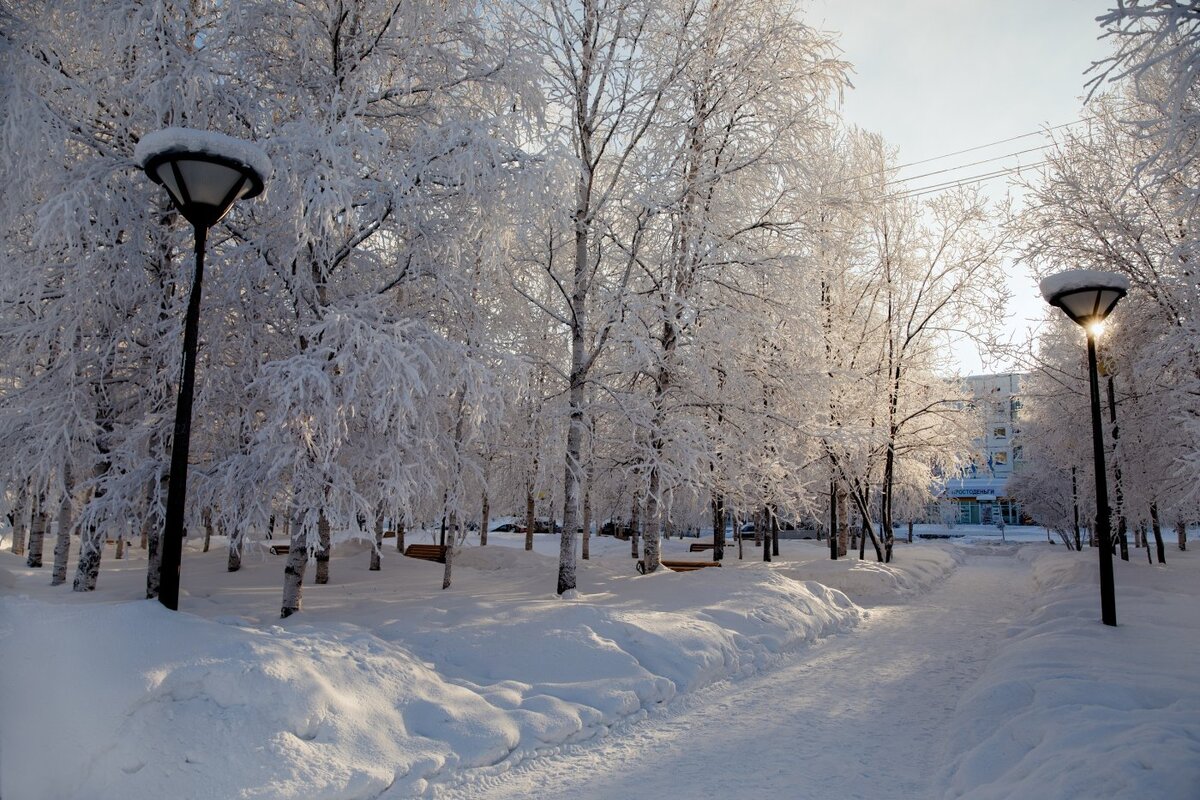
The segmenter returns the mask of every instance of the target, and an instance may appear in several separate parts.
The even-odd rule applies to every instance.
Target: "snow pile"
[[[858,604],[886,602],[902,597],[909,597],[926,592],[945,579],[964,559],[964,549],[951,545],[924,543],[918,546],[910,546],[897,542],[893,562],[884,564],[871,559],[860,561],[854,556],[833,561],[828,559],[827,551],[822,545],[820,556],[810,561],[785,566],[780,570],[790,577],[815,581],[845,593]]]
[[[602,588],[566,601],[546,591],[554,572],[553,558],[504,547],[465,549],[455,561],[456,586],[445,592],[425,589],[439,584],[441,565],[397,558],[380,573],[369,573],[360,554],[333,560],[341,586],[312,587],[306,612],[281,624],[247,615],[263,589],[244,586],[262,576],[276,599],[279,562],[252,563],[235,576],[220,572],[222,553],[189,556],[185,584],[196,588],[183,600],[190,613],[170,613],[156,603],[54,594],[28,570],[12,569],[22,589],[57,602],[26,596],[0,598],[0,795],[24,798],[142,798],[178,796],[182,786],[211,797],[372,798],[391,788],[388,796],[413,797],[453,771],[482,768],[503,771],[537,750],[594,737],[614,724],[723,678],[760,671],[781,653],[856,625],[862,613],[844,594],[816,583],[797,581],[753,562],[694,573],[633,574],[628,558],[586,563],[586,585]]]
[[[371,797],[403,775],[427,773],[445,763],[452,747],[461,763],[475,765],[501,759],[517,741],[518,729],[503,713],[472,693],[448,684],[412,655],[382,644],[363,631],[258,631],[170,613],[154,602],[107,605],[47,606],[36,601],[5,600],[4,674],[19,684],[4,687],[4,719],[22,724],[4,728],[4,796],[36,798],[131,798],[177,796],[178,786],[201,787],[211,797]]]
[[[976,799],[1013,797],[1066,798],[1152,797],[1161,800],[1195,798],[1200,784],[1200,687],[1195,678],[1195,665],[1200,662],[1200,618],[1195,614],[1198,560],[1193,553],[1171,552],[1168,566],[1151,568],[1143,563],[1116,563],[1118,628],[1099,623],[1099,594],[1094,553],[1042,552],[1033,561],[1033,576],[1043,602],[1028,626],[1012,634],[980,680],[960,700],[950,737],[960,749],[944,774],[947,797]]]

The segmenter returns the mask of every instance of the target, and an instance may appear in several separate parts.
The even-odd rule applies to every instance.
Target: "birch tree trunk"
[[[756,536],[760,541],[763,550],[762,559],[765,562],[770,562],[771,558],[769,540],[765,531],[767,523],[766,519],[767,515],[765,507],[762,507],[755,516],[755,522]]]
[[[831,480],[829,488],[828,498],[829,504],[829,539],[828,543],[830,552],[830,560],[837,560],[839,556],[838,534],[840,528],[839,521],[839,511],[837,497],[836,482]]]
[[[281,611],[281,618],[286,618],[301,610],[303,581],[309,555],[307,538],[304,533],[303,526],[293,522],[290,526],[289,552],[285,566],[284,587]]]
[[[147,543],[146,599],[158,598],[161,576],[161,566],[162,562],[161,541],[164,521],[155,502],[156,482],[152,480],[147,488],[146,507],[142,522],[142,534]]]
[[[592,186],[591,123],[581,119],[587,108],[579,107],[576,131],[581,136],[578,144],[583,160],[577,188],[577,204],[574,212],[575,238],[573,289],[570,301],[571,319],[571,363],[568,378],[568,404],[569,414],[564,469],[564,502],[563,529],[561,533],[557,587],[558,594],[574,590],[577,585],[575,538],[580,516],[580,490],[582,467],[582,449],[585,430],[585,391],[590,362],[587,338],[591,259],[589,255],[590,231],[592,223],[590,206]]]
[[[396,528],[397,552],[402,554],[404,550],[405,530],[405,524],[402,517],[397,523]]]
[[[80,550],[72,590],[77,592],[92,591],[96,588],[101,561],[104,534],[97,526],[91,525],[85,531],[81,532]]]
[[[490,506],[488,493],[485,491],[482,497],[482,504],[481,515],[482,517],[480,531],[480,546],[487,546],[488,530],[490,523]]]
[[[1150,510],[1152,530],[1155,542],[1156,553],[1159,564],[1165,564],[1165,547],[1162,535],[1162,530],[1160,517],[1157,502],[1152,502]]]
[[[381,554],[383,542],[383,535],[384,531],[383,516],[382,512],[377,512],[375,520],[374,533],[374,541],[370,559],[369,571],[381,571]]]
[[[649,489],[646,504],[645,526],[646,530],[643,540],[643,562],[647,573],[655,571],[660,565],[661,541],[661,532],[662,524],[658,498],[660,487],[659,471],[656,466],[652,466],[649,477]]]
[[[47,522],[47,516],[43,510],[44,499],[40,496],[34,498],[32,513],[28,551],[26,566],[32,568],[38,568],[42,567],[44,541]]]
[[[73,592],[95,591],[99,573],[105,536],[104,532],[94,524],[81,533],[80,542],[80,548],[76,572],[73,583]],[[96,466],[95,474],[98,478],[107,472],[108,463],[102,463]],[[103,488],[96,490],[96,496],[102,496]]]
[[[865,548],[866,540],[868,536],[876,553],[878,563],[884,563],[884,555],[880,541],[876,536],[870,512],[869,489],[863,489],[856,485],[854,489],[850,494],[861,516],[862,528],[859,541],[859,560],[865,559]]]
[[[779,523],[777,510],[772,506],[770,520],[771,546],[772,556],[779,556]]]
[[[29,510],[29,496],[23,488],[18,496],[13,512],[11,552],[15,555],[24,555],[26,550],[27,525],[30,517]]]
[[[87,530],[81,533],[80,549],[72,591],[94,591],[97,583],[105,537],[105,533],[94,524],[88,526]],[[98,459],[93,468],[93,477],[98,480],[106,477],[111,465],[108,455],[111,449],[106,437],[113,431],[112,411],[104,401],[98,404],[95,415],[98,432],[96,440]],[[102,484],[95,489],[93,497],[98,499],[104,495],[105,490]],[[92,390],[99,395],[98,387]],[[106,383],[107,376],[100,383]]]
[[[124,560],[125,551],[125,542],[126,538],[125,531],[121,530],[118,534],[116,540],[115,554],[114,555],[115,560]]]
[[[526,534],[524,548],[527,551],[532,551],[535,525],[535,508],[534,487],[532,481],[527,485],[526,500]]]
[[[73,510],[72,497],[74,488],[72,475],[69,465],[64,470],[64,493],[60,505],[57,522],[58,526],[54,552],[54,562],[52,571],[51,586],[65,584],[69,557],[71,532],[73,525]]]
[[[581,556],[583,560],[590,560],[590,553],[589,549],[590,543],[591,513],[590,488],[590,474],[588,480],[589,486],[584,490],[583,511],[582,538]]]
[[[1175,529],[1177,536],[1177,543],[1179,551],[1186,551],[1187,547],[1187,541],[1186,522],[1181,518],[1176,521]]]
[[[642,524],[641,505],[641,498],[635,491],[632,503],[631,510],[630,535],[631,547],[631,554],[632,558],[637,559],[639,555],[639,536]]]
[[[209,552],[210,548],[213,529],[211,517],[211,509],[205,509],[202,514],[202,522],[205,533],[204,538],[202,552],[206,553]]]
[[[725,516],[724,497],[715,493],[712,501],[713,515],[713,556],[715,561],[722,561],[724,557],[725,545]]]
[[[850,526],[849,521],[847,495],[844,489],[839,485],[836,495],[838,517],[837,544],[839,557],[845,558],[848,554],[850,542]]]
[[[445,543],[445,560],[442,589],[445,590],[451,586],[453,557],[458,539],[458,521],[457,512],[451,512],[449,516],[448,533],[447,539]]]
[[[323,509],[318,516],[318,547],[315,554],[316,566],[315,583],[323,585],[329,583],[329,563],[331,551],[330,525]]]
[[[227,572],[235,572],[240,570],[242,563],[242,553],[244,542],[244,537],[245,527],[239,524],[232,531],[229,536],[227,560]]]

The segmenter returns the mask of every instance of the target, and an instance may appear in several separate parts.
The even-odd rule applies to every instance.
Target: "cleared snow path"
[[[911,798],[940,796],[942,787],[931,785],[948,748],[943,734],[960,695],[980,674],[1012,620],[1026,611],[1032,584],[1029,567],[1012,557],[1010,548],[979,548],[937,589],[902,606],[876,606],[855,632],[814,644],[772,672],[732,684],[723,682],[681,699],[660,714],[618,727],[598,741],[558,749],[499,774],[467,774],[459,784],[432,787],[437,798],[575,798],[579,800],[627,800],[631,797],[698,798]]]

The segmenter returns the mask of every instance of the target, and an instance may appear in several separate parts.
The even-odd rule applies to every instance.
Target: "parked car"
[[[489,525],[489,532],[511,533],[526,533],[526,526],[513,517],[503,517],[492,521]]]
[[[799,527],[797,523],[791,520],[783,519],[779,519],[779,530],[781,538],[792,539],[815,539],[817,536],[815,528]],[[748,522],[742,525],[741,530],[743,534],[753,534],[755,531],[755,522]]]
[[[632,529],[622,521],[616,520],[609,520],[599,527],[598,531],[598,535],[605,536],[613,536],[620,539],[628,539]]]

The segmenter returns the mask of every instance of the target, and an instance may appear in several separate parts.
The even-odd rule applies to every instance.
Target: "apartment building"
[[[1024,375],[1017,373],[969,376],[965,381],[984,423],[974,442],[974,451],[969,464],[960,475],[947,481],[942,504],[943,520],[965,524],[996,524],[1002,520],[1007,524],[1019,524],[1022,517],[1019,505],[1008,497],[1007,483],[1022,461],[1022,449],[1020,441],[1020,385]]]

